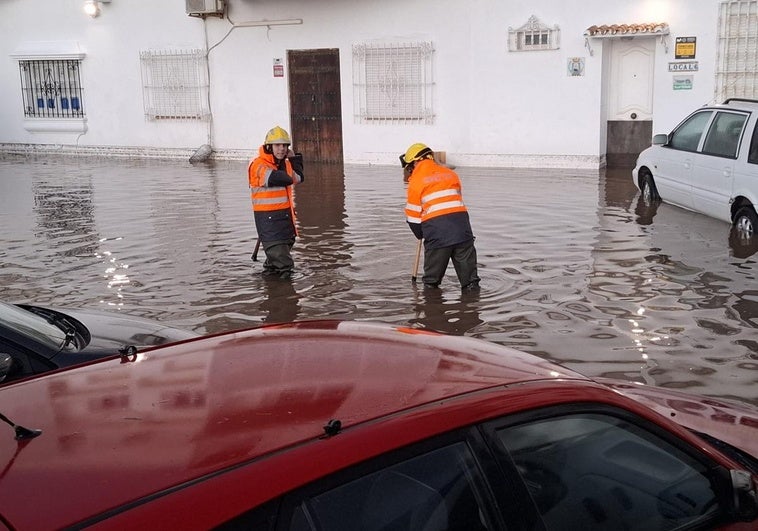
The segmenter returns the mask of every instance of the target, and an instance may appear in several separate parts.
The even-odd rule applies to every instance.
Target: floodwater
[[[306,167],[306,182],[296,188],[300,236],[293,251],[297,273],[291,282],[261,278],[262,263],[250,260],[255,238],[244,161],[192,165],[183,161],[138,161],[126,159],[0,157],[0,299],[15,303],[107,309],[143,316],[206,334],[282,321],[330,318],[373,320],[479,338],[531,352],[592,376],[607,376],[758,403],[758,295],[756,246],[741,246],[731,237],[729,225],[667,205],[645,206],[639,199],[629,169],[589,171],[459,168],[475,234],[483,288],[479,294],[461,294],[451,266],[441,290],[428,293],[411,282],[416,243],[403,218],[404,188],[400,167]]]

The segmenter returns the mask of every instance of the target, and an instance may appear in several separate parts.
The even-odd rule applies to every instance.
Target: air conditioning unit
[[[185,0],[186,14],[190,16],[202,17],[211,16],[216,16],[223,17],[225,4],[225,0]]]

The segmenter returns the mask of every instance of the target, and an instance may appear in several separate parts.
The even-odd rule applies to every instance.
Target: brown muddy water
[[[478,295],[461,295],[451,266],[439,292],[427,293],[411,283],[416,243],[403,218],[404,188],[400,167],[306,167],[306,181],[296,189],[300,236],[293,253],[298,272],[291,282],[261,278],[261,262],[250,261],[255,237],[244,161],[194,165],[181,161],[139,161],[118,159],[36,158],[0,157],[0,299],[10,302],[67,307],[93,307],[139,315],[206,334],[271,322],[329,318],[373,320],[480,338],[533,353],[592,376],[607,376],[758,403],[758,289],[755,247],[740,246],[731,238],[729,225],[666,205],[647,207],[640,203],[629,169],[592,171],[459,168],[475,234],[483,288]]]

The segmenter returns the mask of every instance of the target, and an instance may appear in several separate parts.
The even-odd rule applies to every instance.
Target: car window
[[[472,531],[492,529],[485,516],[481,492],[482,479],[470,450],[465,443],[458,443],[413,458],[369,474],[307,499],[298,505],[289,526],[283,527],[292,531],[308,531],[334,529],[352,529],[365,531],[394,530],[460,530]]]
[[[675,149],[690,151],[696,151],[705,128],[712,115],[713,111],[702,111],[691,116],[676,129],[672,134],[668,146]]]
[[[27,349],[19,347],[12,343],[0,338],[0,353],[10,355],[13,360],[10,370],[3,380],[0,380],[0,385],[10,382],[16,379],[48,371],[57,368],[55,364]]]
[[[741,114],[729,112],[718,112],[713,120],[706,137],[703,147],[703,153],[720,156],[735,158],[738,152],[739,142],[743,128],[747,118],[746,114]]]
[[[707,520],[717,512],[716,493],[708,474],[708,468],[657,436],[621,418],[599,413],[583,413],[538,420],[497,430],[497,435],[508,451],[548,529],[586,529],[631,530],[670,529],[702,520]]]
[[[14,330],[17,333],[25,336],[44,345],[53,350],[59,350],[65,342],[66,334],[59,328],[50,323],[42,317],[24,309],[14,305],[0,302],[0,326]]]
[[[754,164],[758,164],[758,124],[754,129],[751,141],[748,158],[748,162]]]

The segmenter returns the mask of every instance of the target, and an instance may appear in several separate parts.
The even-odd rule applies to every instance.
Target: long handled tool
[[[252,261],[257,261],[258,252],[260,247],[260,239],[257,239],[253,252],[251,256]]]
[[[416,283],[417,279],[417,275],[419,266],[421,251],[422,245],[422,241],[423,240],[419,239],[416,251],[415,261],[414,262],[413,271],[411,279],[412,283]]]

